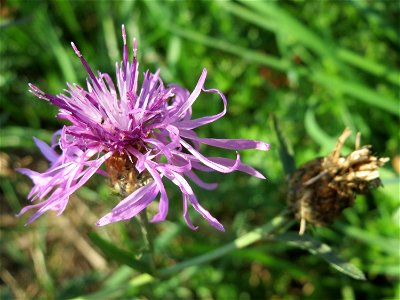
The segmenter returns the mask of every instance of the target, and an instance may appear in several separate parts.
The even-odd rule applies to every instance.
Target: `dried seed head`
[[[335,147],[331,154],[326,157],[314,159],[296,170],[294,174],[290,177],[287,199],[289,210],[294,214],[297,219],[301,220],[300,234],[304,233],[306,222],[319,225],[326,225],[331,223],[341,214],[342,210],[353,205],[356,194],[364,194],[373,188],[381,186],[378,169],[387,162],[390,158],[378,158],[372,155],[369,146],[364,146],[360,148],[359,143],[360,136],[357,135],[355,150],[346,156],[339,156],[345,140],[350,136],[350,131],[347,127],[339,138]]]

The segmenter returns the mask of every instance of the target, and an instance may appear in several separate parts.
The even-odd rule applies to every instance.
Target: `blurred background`
[[[400,299],[399,280],[399,237],[400,231],[399,158],[399,22],[400,6],[398,1],[279,1],[1,1],[0,14],[0,127],[1,258],[0,299],[63,299],[98,293],[94,298],[185,299]],[[168,221],[154,225],[157,266],[164,267],[207,252],[225,244],[246,232],[265,223],[285,207],[287,183],[278,151],[278,141],[271,122],[271,112],[278,118],[282,131],[293,150],[297,166],[318,156],[328,155],[346,125],[354,132],[346,145],[348,151],[354,148],[355,133],[360,130],[363,144],[371,144],[375,154],[392,159],[380,172],[384,186],[365,196],[358,196],[354,208],[346,209],[340,219],[329,228],[307,227],[311,235],[328,244],[342,257],[366,273],[367,281],[357,281],[337,272],[319,258],[281,242],[261,242],[204,265],[190,268],[155,283],[134,285],[127,282],[140,272],[129,260],[139,254],[143,246],[138,223],[134,220],[97,228],[94,223],[118,202],[103,177],[94,178],[74,195],[61,217],[49,212],[29,226],[24,225],[30,213],[18,218],[14,217],[28,202],[26,198],[32,185],[29,179],[15,172],[15,168],[26,167],[39,171],[47,170],[48,163],[33,144],[32,135],[49,142],[53,132],[63,126],[64,122],[55,118],[56,108],[28,93],[29,82],[52,94],[61,93],[69,81],[85,86],[86,73],[70,46],[73,40],[93,69],[114,75],[116,62],[122,59],[121,24],[125,24],[129,41],[137,37],[140,72],[160,70],[164,83],[178,83],[189,90],[193,90],[204,66],[209,70],[205,88],[218,88],[228,97],[228,113],[222,120],[197,130],[201,137],[258,139],[272,143],[270,152],[241,151],[243,161],[255,167],[267,176],[266,182],[243,174],[205,174],[202,179],[221,183],[216,191],[195,190],[200,202],[225,225],[226,233],[219,233],[194,213],[194,222],[201,227],[194,233],[183,222],[180,194],[172,185],[167,185],[171,206]],[[194,116],[213,114],[222,110],[216,95],[200,95],[194,106]],[[99,246],[99,237],[121,250],[119,260]],[[234,153],[205,146],[202,153],[233,158]],[[150,207],[151,215],[157,207]]]

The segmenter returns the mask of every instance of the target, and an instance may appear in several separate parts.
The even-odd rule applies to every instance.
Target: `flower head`
[[[129,63],[125,29],[122,25],[123,49],[123,61],[116,65],[116,87],[108,74],[98,72],[96,76],[73,42],[72,47],[88,73],[87,88],[85,89],[76,84],[68,84],[65,93],[56,96],[47,94],[30,83],[30,92],[39,98],[50,102],[60,108],[57,117],[68,120],[71,124],[65,126],[54,134],[51,146],[37,139],[34,141],[51,164],[50,168],[42,174],[25,168],[19,171],[33,179],[34,186],[29,195],[31,201],[40,200],[40,202],[22,209],[20,215],[33,208],[38,209],[28,222],[30,223],[49,210],[54,210],[61,214],[67,205],[70,195],[87,182],[90,177],[96,173],[109,176],[111,184],[124,198],[119,204],[97,222],[98,226],[132,218],[144,209],[159,195],[159,212],[153,217],[152,222],[159,222],[166,219],[168,211],[168,198],[163,182],[164,177],[172,182],[182,191],[184,219],[191,229],[196,229],[189,218],[188,211],[189,204],[213,226],[223,232],[223,226],[205,209],[199,203],[187,179],[205,189],[215,189],[217,184],[204,182],[196,175],[195,171],[230,173],[234,171],[241,171],[260,178],[264,178],[260,173],[251,167],[242,163],[237,152],[235,160],[219,157],[206,157],[199,152],[200,144],[235,150],[250,149],[268,150],[269,145],[260,141],[204,138],[197,136],[194,129],[212,122],[222,117],[226,111],[227,102],[225,97],[219,90],[203,88],[208,70],[204,69],[192,93],[174,83],[165,87],[159,76],[159,70],[154,74],[145,71],[141,88],[138,87],[138,69],[136,41],[133,41],[133,59]],[[201,92],[216,93],[220,96],[224,107],[222,111],[215,115],[192,119],[192,106]],[[56,146],[62,150],[60,155],[55,150]],[[105,170],[100,168],[105,164]]]
[[[288,209],[294,214],[295,218],[300,220],[301,224],[299,233],[303,234],[305,230],[306,222],[324,226],[334,222],[341,214],[343,210],[353,205],[357,194],[365,194],[372,189],[382,185],[379,175],[379,168],[383,166],[390,158],[379,158],[373,155],[369,146],[360,147],[360,134],[357,135],[355,150],[345,156],[341,156],[341,151],[344,144],[351,133],[350,128],[345,128],[342,134],[339,138],[332,152],[325,157],[319,157],[306,163],[299,168],[291,175],[287,197]]]

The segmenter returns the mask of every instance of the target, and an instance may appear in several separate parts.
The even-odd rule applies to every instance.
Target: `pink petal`
[[[111,212],[102,217],[96,224],[98,226],[103,226],[111,223],[129,219],[133,217],[139,213],[147,207],[153,200],[157,195],[159,191],[157,188],[156,183],[152,182],[140,188],[133,193],[128,196],[120,202],[117,206],[113,208]]]

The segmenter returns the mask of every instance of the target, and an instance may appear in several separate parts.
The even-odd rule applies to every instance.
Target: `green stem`
[[[293,221],[286,210],[285,210],[264,225],[253,230],[225,245],[207,253],[163,269],[157,272],[159,277],[147,273],[143,273],[131,279],[128,283],[103,290],[93,294],[82,297],[74,298],[77,299],[93,299],[106,298],[111,295],[114,297],[118,297],[120,292],[132,288],[136,288],[153,282],[157,280],[161,277],[168,277],[185,269],[191,267],[206,263],[221,257],[235,250],[241,249],[251,245],[259,241],[269,238],[278,231],[286,230]]]
[[[275,232],[289,223],[291,220],[288,215],[286,210],[262,226],[255,229],[227,244],[212,251],[177,264],[163,269],[158,272],[160,277],[166,277],[178,272],[179,272],[188,267],[201,264],[206,263],[223,256],[235,250],[244,248],[256,242],[271,236]],[[148,274],[142,274],[130,280],[129,285],[133,286],[137,286],[149,283],[158,279]]]
[[[151,233],[151,229],[149,225],[149,222],[146,209],[140,213],[139,216],[139,221],[142,235],[144,240],[145,246],[145,253],[146,251],[149,257],[149,262],[151,273],[154,274],[156,269],[155,267],[154,258],[154,250],[153,237]]]
[[[278,229],[285,224],[287,220],[284,214],[280,214],[269,222],[261,227],[255,229],[227,244],[214,250],[204,254],[185,261],[172,266],[161,270],[159,274],[161,276],[168,276],[172,274],[180,271],[188,267],[205,263],[213,260],[223,256],[235,250],[244,248],[262,239],[267,237]]]

